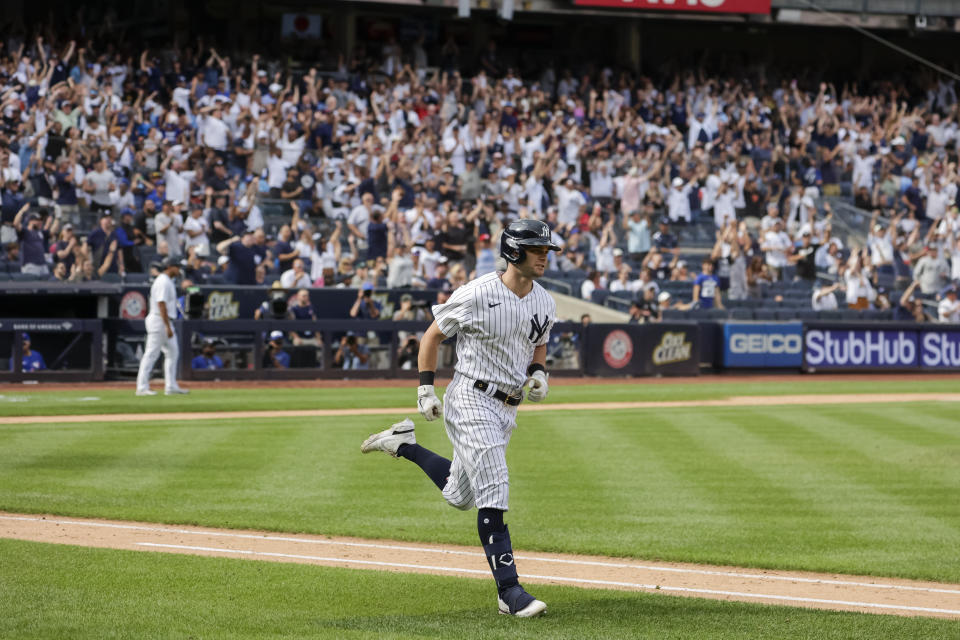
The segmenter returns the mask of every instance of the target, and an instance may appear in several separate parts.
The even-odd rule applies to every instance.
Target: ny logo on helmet
[[[534,314],[533,318],[531,318],[531,328],[528,339],[535,343],[539,342],[548,328],[549,322],[549,318],[546,318],[541,322],[538,314]]]

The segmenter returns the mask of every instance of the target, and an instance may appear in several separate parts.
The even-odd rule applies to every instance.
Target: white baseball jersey
[[[443,496],[450,504],[460,509],[481,508],[508,509],[509,482],[505,451],[516,422],[516,408],[494,398],[493,393],[498,390],[513,396],[520,392],[527,378],[526,370],[532,361],[534,348],[547,344],[556,309],[553,298],[536,282],[528,295],[520,298],[501,281],[499,273],[494,272],[480,277],[456,290],[447,303],[432,307],[438,327],[445,336],[457,336],[457,356],[456,373],[444,396],[444,420],[447,434],[455,450]],[[485,393],[473,386],[478,379],[491,384]]]
[[[137,391],[144,391],[149,389],[150,376],[154,365],[161,353],[164,355],[164,368],[165,388],[169,390],[177,387],[176,374],[179,355],[179,347],[176,334],[168,337],[159,304],[161,301],[165,303],[168,316],[171,321],[175,320],[177,311],[176,287],[168,275],[160,273],[155,280],[150,291],[149,313],[145,320],[147,335],[143,355],[141,359],[137,379]]]
[[[162,319],[162,314],[159,307],[159,302],[165,302],[167,314],[171,320],[176,318],[176,288],[171,278],[165,273],[161,273],[156,278],[150,289],[149,311],[148,315],[154,315]]]
[[[457,336],[457,355],[456,372],[473,380],[481,380],[492,383],[509,394],[519,391],[527,379],[526,371],[532,360],[535,347],[547,344],[556,313],[556,306],[553,299],[542,286],[535,282],[531,291],[521,299],[501,281],[499,273],[493,272],[477,278],[455,290],[446,304],[433,306],[433,314],[441,332],[448,337]]]

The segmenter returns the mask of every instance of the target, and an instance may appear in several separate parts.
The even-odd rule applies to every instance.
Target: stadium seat
[[[837,320],[841,320],[842,316],[839,311],[818,311],[818,318],[822,320],[829,320],[833,321]]]
[[[0,271],[0,281],[8,281],[11,279],[10,274],[9,274],[4,271]]]
[[[627,299],[614,295],[610,296],[607,296],[604,303],[606,307],[614,309],[618,311],[627,312],[629,311],[631,301]]]
[[[128,273],[126,276],[126,282],[129,284],[138,284],[147,283],[150,277],[148,273]]]
[[[797,321],[799,309],[779,309],[774,312],[777,320],[782,321]]]
[[[731,319],[738,320],[753,320],[753,310],[746,308],[732,308],[730,315]]]
[[[801,309],[797,310],[796,314],[798,320],[803,321],[814,321],[819,319],[819,312],[809,308],[807,309]]]
[[[100,280],[105,283],[120,283],[122,279],[119,273],[109,273],[109,272],[102,275]]]
[[[596,304],[603,305],[610,294],[609,290],[601,289],[595,289],[591,295],[591,301]]]
[[[753,316],[755,320],[766,321],[773,321],[777,319],[776,313],[773,309],[759,308],[753,311]]]
[[[688,317],[688,313],[689,312],[675,309],[665,309],[663,312],[663,321],[674,320],[674,321],[681,320],[686,320]]]

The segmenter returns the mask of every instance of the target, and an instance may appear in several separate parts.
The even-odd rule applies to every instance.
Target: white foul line
[[[868,608],[960,615],[960,610],[955,610],[827,599],[811,598],[682,587],[613,581],[528,574],[523,574],[528,578],[583,584],[625,587],[646,590],[678,592],[712,595],[722,595],[743,598],[764,599],[788,602],[798,602]],[[257,556],[309,560],[342,564],[358,564],[376,566],[421,569],[453,573],[487,574],[487,571],[471,569],[364,560],[359,560],[244,550],[235,550],[212,547],[167,544],[140,542],[138,546]]]
[[[483,557],[480,553],[467,551],[417,547],[413,546],[312,539],[264,534],[246,534],[217,531],[203,531],[165,527],[98,522],[75,521],[19,516],[0,515],[0,520],[31,521],[67,525],[110,528],[154,532],[162,532],[204,536],[342,546],[375,549]],[[709,575],[750,579],[809,583],[924,592],[954,594],[960,595],[960,590],[917,586],[771,575],[659,566],[626,563],[550,558],[527,555],[516,555],[516,560],[522,560],[562,564],[655,571],[686,574]]]

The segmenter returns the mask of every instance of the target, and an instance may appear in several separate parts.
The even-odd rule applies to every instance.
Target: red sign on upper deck
[[[581,6],[653,10],[705,12],[724,13],[769,14],[771,9],[771,0],[574,0],[574,4]]]

